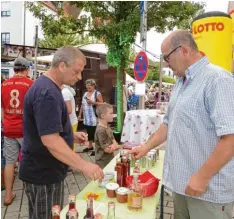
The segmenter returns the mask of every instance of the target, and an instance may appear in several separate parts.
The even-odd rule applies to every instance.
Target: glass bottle
[[[76,209],[75,203],[76,199],[76,196],[74,194],[70,194],[68,198],[69,207],[68,211],[66,215],[66,219],[69,219],[69,211],[72,209]]]
[[[125,156],[122,157],[123,172],[123,187],[127,186],[126,185],[126,177],[128,176],[128,172],[129,166],[127,161],[127,157]]]
[[[133,173],[138,174],[140,174],[140,163],[138,159],[135,163],[135,167],[134,168]]]
[[[128,195],[128,209],[131,211],[136,211],[134,212],[140,211],[142,210],[143,200],[143,192],[142,187],[139,181],[138,180],[138,175],[134,175],[133,181],[129,189],[130,189],[130,191]]]
[[[59,205],[54,205],[52,208],[52,219],[60,219],[60,213],[61,209]]]
[[[109,202],[108,205],[108,212],[107,219],[115,219],[115,202]]]
[[[115,167],[115,171],[117,172],[117,185],[118,183],[121,188],[123,185],[123,164],[121,163],[121,159],[119,159],[121,158],[117,159],[117,163]]]
[[[146,167],[146,157],[144,155],[143,158],[142,156],[140,160],[141,166],[144,170]]]
[[[131,164],[130,155],[127,156],[128,170],[128,176],[132,175],[130,174]]]
[[[86,216],[85,214],[84,219],[94,219],[93,204],[93,197],[89,197],[87,201],[87,205]]]
[[[72,208],[74,209],[70,209],[68,213],[69,213],[69,215],[68,219],[78,219],[78,211],[77,213],[76,209]]]
[[[124,150],[120,150],[120,157],[122,163],[122,158],[124,155]]]

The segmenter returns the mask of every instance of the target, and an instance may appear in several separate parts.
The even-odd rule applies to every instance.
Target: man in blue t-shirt
[[[101,180],[103,177],[103,172],[96,164],[90,163],[82,159],[79,155],[72,151],[74,142],[79,143],[86,141],[86,135],[81,132],[73,132],[66,106],[62,96],[61,89],[63,84],[70,85],[74,85],[77,81],[82,79],[81,74],[86,63],[85,57],[78,49],[71,46],[66,46],[57,50],[54,55],[51,67],[46,75],[37,79],[26,95],[24,103],[24,141],[22,149],[23,154],[19,172],[19,178],[23,181],[26,194],[28,198],[29,206],[29,218],[38,219],[51,219],[51,209],[53,205],[59,205],[63,208],[64,186],[64,180],[67,174],[68,166],[80,170],[87,176],[94,180]]]

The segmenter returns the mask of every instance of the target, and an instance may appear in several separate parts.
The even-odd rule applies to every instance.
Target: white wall
[[[7,1],[9,2],[1,2],[2,10],[6,10],[9,8],[11,12],[11,16],[7,17],[1,17],[1,33],[6,32],[10,32],[10,43],[13,44],[17,44],[22,45],[23,43],[23,31],[22,27],[23,19],[23,1],[11,2]]]
[[[1,33],[6,32],[10,32],[10,44],[24,45],[24,2],[22,1],[8,1],[4,2],[1,2],[2,10],[6,10],[10,9],[11,13],[11,16],[7,17],[1,17]],[[25,45],[30,46],[34,46],[35,38],[35,26],[38,25],[38,36],[39,38],[43,38],[43,34],[42,29],[40,23],[40,21],[34,17],[32,13],[27,9],[26,8],[25,25]],[[49,14],[53,12],[52,11],[46,8],[46,12]]]

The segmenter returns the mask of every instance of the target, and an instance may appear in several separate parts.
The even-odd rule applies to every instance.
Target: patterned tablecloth
[[[121,142],[127,144],[125,143],[134,144],[142,144],[147,141],[150,136],[158,129],[160,125],[163,121],[164,114],[160,114],[158,110],[133,110],[131,111],[127,111],[126,114],[124,122],[124,126],[122,131]]]

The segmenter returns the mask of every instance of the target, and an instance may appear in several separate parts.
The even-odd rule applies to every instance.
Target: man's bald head
[[[171,48],[174,48],[180,45],[188,46],[190,48],[195,51],[198,51],[198,48],[196,43],[192,35],[189,31],[185,30],[176,30],[167,37],[163,42],[163,44],[169,44]]]
[[[185,30],[177,30],[173,32],[162,42],[161,49],[163,57],[165,61],[165,67],[168,67],[172,69],[179,76],[184,76],[185,74],[185,70],[190,66],[197,61],[202,58],[202,57],[199,51],[196,43],[192,35],[189,31]]]

